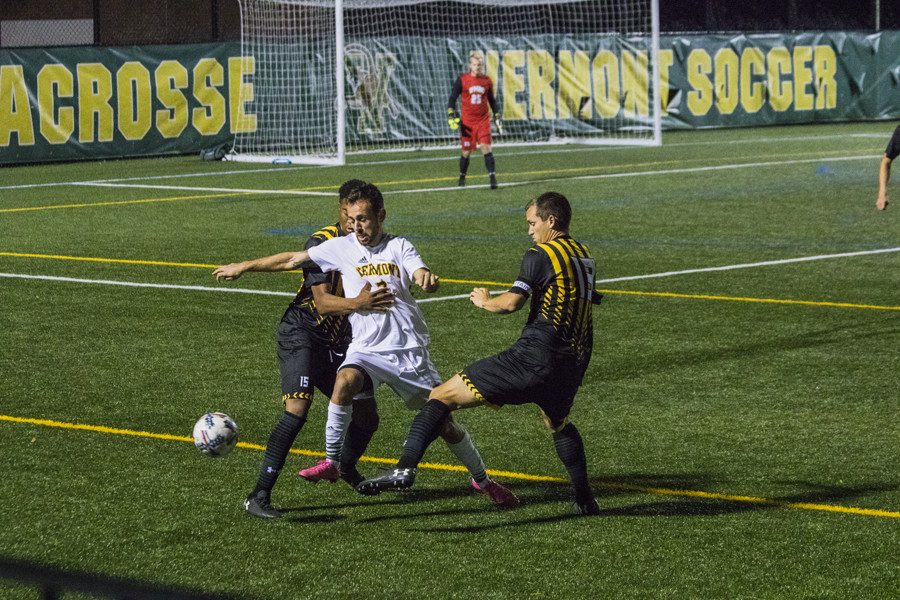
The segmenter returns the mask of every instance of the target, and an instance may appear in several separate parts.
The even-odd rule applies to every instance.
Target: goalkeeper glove
[[[451,130],[456,130],[460,127],[461,119],[456,112],[454,108],[448,108],[448,124]]]
[[[494,123],[498,134],[502,134],[503,130],[503,126],[502,117],[499,113],[495,113],[493,117]]]

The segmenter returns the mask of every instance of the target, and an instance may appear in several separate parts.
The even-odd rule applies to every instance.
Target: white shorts
[[[433,365],[426,349],[422,348],[382,352],[351,351],[338,369],[353,366],[360,368],[372,379],[373,391],[383,383],[388,385],[403,401],[410,410],[420,410],[426,403],[432,389],[441,383],[440,376]]]

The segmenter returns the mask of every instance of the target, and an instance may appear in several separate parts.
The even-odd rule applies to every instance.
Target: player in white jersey
[[[355,312],[348,315],[354,337],[339,369],[329,407],[326,428],[326,459],[299,473],[310,481],[334,481],[340,477],[339,464],[343,439],[352,415],[352,397],[364,390],[375,390],[382,382],[390,386],[411,410],[419,410],[426,402],[431,390],[442,381],[430,359],[427,349],[429,337],[423,316],[409,290],[413,282],[429,293],[437,290],[439,278],[429,270],[412,244],[407,239],[386,234],[383,228],[386,213],[381,192],[373,185],[367,184],[352,192],[346,200],[346,216],[353,234],[330,240],[304,251],[285,254],[284,266],[290,270],[311,259],[324,271],[340,271],[347,297],[357,295],[367,284],[375,288],[389,288],[395,300],[388,310]],[[483,461],[465,429],[451,418],[439,433],[450,449],[472,474],[472,486],[487,494],[496,505],[505,508],[517,506],[519,501],[511,491],[487,477]],[[228,266],[217,269],[217,278],[230,280],[240,276],[241,270],[229,270]]]

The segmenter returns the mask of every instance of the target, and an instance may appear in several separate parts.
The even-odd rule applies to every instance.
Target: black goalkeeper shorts
[[[537,404],[550,421],[554,428],[561,426],[569,415],[574,399],[583,377],[584,369],[578,366],[572,358],[551,352],[545,348],[531,345],[526,341],[520,340],[509,349],[498,354],[475,362],[462,370],[460,375],[476,397],[496,406],[509,404],[516,405],[531,403]]]

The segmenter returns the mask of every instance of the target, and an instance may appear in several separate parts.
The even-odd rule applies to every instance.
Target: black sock
[[[353,412],[352,419],[349,425],[342,450],[340,467],[342,472],[349,472],[350,468],[355,468],[359,459],[364,453],[379,425],[379,419],[375,398],[366,398],[353,401]]]
[[[484,155],[484,160],[487,171],[492,176],[495,172],[495,163],[494,158],[492,152],[490,152]]]
[[[460,175],[465,176],[467,172],[469,166],[469,162],[470,158],[466,156],[461,156],[459,161]]]
[[[306,416],[298,416],[292,413],[285,411],[271,433],[267,445],[262,465],[256,486],[253,491],[253,495],[260,491],[271,491],[285,462],[286,458],[293,443],[306,421]]]
[[[553,433],[554,446],[559,457],[568,472],[571,483],[574,489],[575,499],[581,503],[593,497],[588,480],[586,458],[583,442],[579,432],[573,424],[569,423],[562,430]]]
[[[404,450],[396,467],[401,468],[415,468],[421,460],[427,448],[438,436],[451,411],[446,405],[436,400],[429,400],[414,419],[404,445]]]

